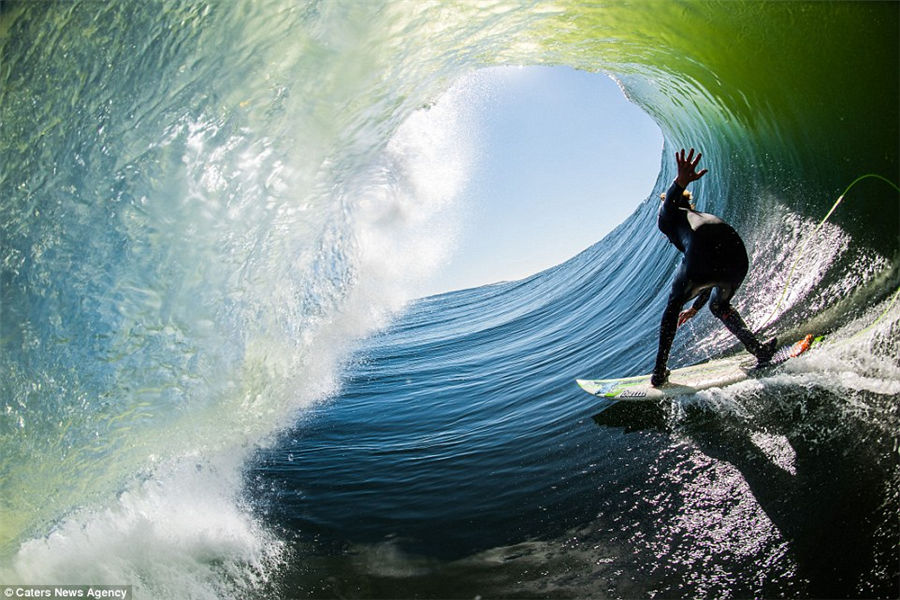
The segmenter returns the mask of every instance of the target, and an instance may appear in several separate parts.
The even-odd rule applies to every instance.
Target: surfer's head
[[[693,210],[695,210],[695,204],[692,202],[693,198],[692,193],[688,190],[684,190],[680,199],[678,199],[677,204],[678,207]],[[667,195],[664,193],[660,194],[660,198],[664,201]]]

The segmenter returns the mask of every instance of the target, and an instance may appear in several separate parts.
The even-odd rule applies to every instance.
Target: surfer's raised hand
[[[681,151],[675,153],[678,174],[675,181],[682,189],[686,188],[688,184],[699,179],[707,173],[708,169],[703,169],[698,172],[696,168],[702,156],[702,153],[698,153],[695,160],[694,155],[695,150],[691,148],[689,154],[685,158],[685,151],[682,147]]]

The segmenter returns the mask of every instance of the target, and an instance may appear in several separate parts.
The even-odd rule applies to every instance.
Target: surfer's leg
[[[770,360],[775,351],[777,343],[774,337],[764,344],[759,342],[755,335],[751,332],[739,314],[730,304],[730,300],[736,288],[732,286],[722,286],[714,288],[710,301],[710,310],[726,327],[731,333],[737,337],[750,353],[757,357],[759,364],[765,364]]]
[[[652,377],[651,378],[651,383],[654,387],[658,387],[666,383],[668,376],[668,372],[666,367],[670,350],[672,345],[677,328],[677,318],[683,304],[682,302],[674,301],[670,295],[669,302],[663,314],[660,327],[659,341],[656,361]]]
[[[666,307],[662,316],[660,328],[658,351],[651,382],[654,387],[658,387],[667,383],[668,375],[667,364],[670,350],[676,333],[678,316],[685,302],[690,299],[692,286],[686,274],[686,269],[683,262],[673,283]]]

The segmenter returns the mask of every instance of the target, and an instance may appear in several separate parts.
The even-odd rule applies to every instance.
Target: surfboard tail
[[[796,357],[802,354],[808,350],[811,346],[813,342],[814,338],[813,334],[808,334],[801,340],[795,343],[791,348],[789,355],[792,358]]]
[[[770,364],[777,365],[782,363],[792,358],[795,358],[805,353],[816,343],[823,338],[818,338],[813,334],[808,334],[803,338],[792,344],[780,348],[773,357]]]

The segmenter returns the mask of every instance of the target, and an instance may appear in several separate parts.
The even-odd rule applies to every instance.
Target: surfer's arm
[[[699,311],[706,304],[710,297],[713,288],[706,288],[698,295],[691,308],[695,313]]]
[[[692,306],[688,309],[680,313],[678,319],[678,325],[679,327],[695,316],[698,312],[707,302],[710,296],[712,288],[707,288],[700,293]]]
[[[677,182],[673,182],[666,194],[664,198],[664,211],[673,211],[679,209],[679,201],[683,196],[685,188],[681,187]]]

